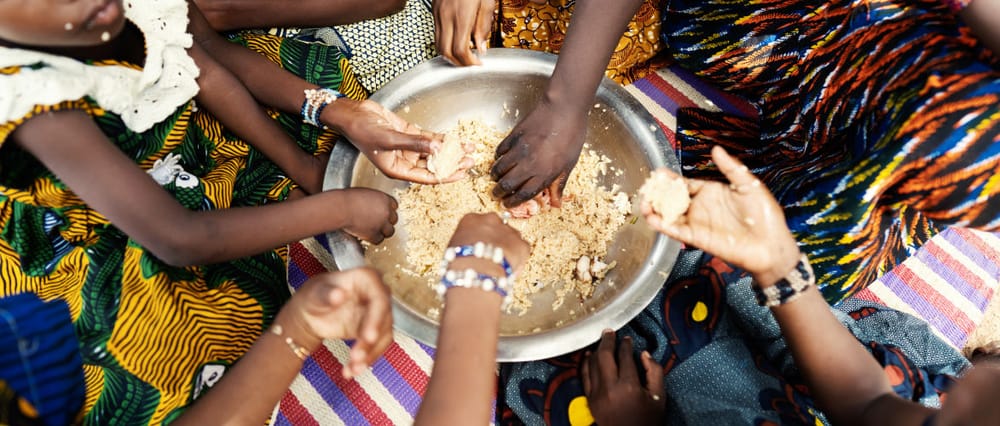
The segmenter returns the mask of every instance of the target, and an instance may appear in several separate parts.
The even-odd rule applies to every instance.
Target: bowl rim
[[[650,250],[631,284],[619,292],[604,306],[591,315],[592,321],[580,320],[551,330],[525,335],[499,336],[497,362],[528,361],[549,358],[576,350],[598,340],[604,329],[619,329],[640,313],[655,298],[673,267],[680,253],[680,243],[658,232]],[[550,76],[554,69],[557,55],[520,49],[498,48],[481,55],[482,65],[471,67],[455,67],[440,56],[424,62],[395,78],[368,99],[391,107],[395,101],[398,105],[405,87],[422,84],[421,77],[433,75],[435,80],[484,71],[540,72]],[[633,114],[621,117],[627,121],[635,121],[649,127],[650,132],[641,132],[636,138],[644,150],[648,151],[652,169],[666,167],[680,174],[679,163],[663,130],[650,124],[658,122],[640,102],[619,84],[605,77],[601,83],[595,98],[620,111],[631,110]],[[341,138],[331,153],[323,183],[323,190],[350,188],[359,151]],[[392,297],[394,328],[414,339],[431,347],[436,347],[438,324],[427,319]],[[346,270],[366,265],[364,250],[358,240],[341,230],[327,233],[330,251],[339,270]]]

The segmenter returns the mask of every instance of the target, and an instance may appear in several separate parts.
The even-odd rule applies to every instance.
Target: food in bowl
[[[439,182],[452,176],[460,169],[462,160],[466,154],[464,143],[457,135],[450,133],[445,135],[442,143],[439,149],[428,157],[427,162],[427,169],[435,175]]]
[[[650,175],[639,189],[639,193],[643,200],[649,204],[654,213],[660,215],[663,225],[668,225],[674,223],[686,212],[690,205],[690,196],[684,179],[679,176],[669,174],[661,170],[656,170]]]
[[[547,288],[555,288],[556,298],[551,308],[556,309],[572,294],[585,299],[594,293],[595,287],[616,264],[603,262],[610,242],[625,223],[631,208],[629,197],[616,186],[607,188],[599,184],[599,176],[615,172],[608,158],[585,146],[578,163],[568,179],[561,208],[546,209],[523,219],[513,218],[509,222],[532,247],[531,257],[515,279],[509,311],[521,315],[533,308],[531,295]],[[405,245],[407,268],[400,269],[432,286],[436,284],[438,268],[449,238],[461,217],[470,212],[504,212],[503,206],[491,194],[494,184],[488,173],[496,148],[506,134],[477,120],[461,120],[456,127],[445,132],[447,138],[455,138],[475,146],[471,155],[475,165],[470,169],[468,178],[456,182],[436,185],[414,185],[397,190],[399,226],[410,233]]]

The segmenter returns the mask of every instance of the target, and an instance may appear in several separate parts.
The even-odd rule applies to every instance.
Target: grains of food
[[[583,299],[592,295],[596,285],[614,266],[603,261],[610,242],[624,223],[631,208],[630,198],[616,187],[610,189],[600,186],[598,179],[599,172],[607,170],[610,159],[585,146],[577,165],[568,179],[561,208],[546,209],[527,219],[513,219],[509,222],[531,246],[531,257],[516,277],[509,312],[523,314],[532,306],[531,295],[547,288],[552,288],[556,295],[555,307],[561,305],[567,296],[574,293]],[[490,194],[495,184],[489,176],[489,169],[493,161],[495,149],[506,134],[475,120],[467,120],[445,133],[476,146],[470,155],[476,164],[469,172],[470,177],[456,182],[436,185],[412,185],[397,192],[399,225],[409,235],[405,244],[406,259],[411,271],[436,271],[447,243],[461,217],[468,213],[503,212],[503,206]],[[584,256],[588,261],[587,273],[578,278],[577,270]],[[428,285],[437,284],[435,273],[424,273],[418,277],[426,278]]]
[[[465,151],[463,141],[454,134],[446,134],[443,141],[438,151],[429,156],[427,163],[427,169],[433,173],[439,181],[446,179],[457,172],[465,155]]]
[[[690,198],[686,183],[682,178],[670,175],[661,171],[655,171],[646,180],[639,190],[640,195],[662,219],[662,224],[667,225],[674,223],[679,217],[685,213],[690,205]]]

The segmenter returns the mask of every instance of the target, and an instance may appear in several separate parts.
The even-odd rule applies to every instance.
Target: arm
[[[469,424],[486,424],[490,422],[490,404],[494,396],[496,381],[496,356],[502,300],[498,293],[474,288],[451,288],[446,293],[433,372],[415,421],[415,425]],[[528,257],[528,245],[513,228],[504,225],[496,214],[469,214],[463,218],[449,243],[450,247],[472,244],[479,241],[503,248],[505,255],[515,269],[519,269]],[[469,268],[493,276],[503,276],[503,269],[491,261],[468,257],[454,259],[449,269],[462,270]]]
[[[421,164],[421,160],[440,147],[441,136],[418,128],[377,104],[368,100],[358,101],[347,98],[340,98],[323,109],[320,121],[325,125],[344,135],[381,170],[389,177],[427,184],[439,183],[438,178]],[[222,39],[209,25],[196,6],[192,3],[189,10],[190,23],[189,28],[197,44],[238,78],[258,101],[290,114],[300,114],[305,97],[304,90],[318,87],[285,70],[262,56],[246,48]],[[465,177],[462,171],[443,181],[448,182]]]
[[[268,116],[238,79],[207,54],[198,44],[194,44],[189,52],[201,71],[198,80],[200,90],[196,99],[199,104],[211,113],[231,131],[260,151],[279,166],[291,179],[297,183],[308,193],[313,194],[321,191],[326,165],[324,158],[311,155],[304,151]]]
[[[983,43],[993,51],[995,55],[1000,56],[1000,0],[974,0],[964,9],[959,13],[963,19],[973,30]]]
[[[587,115],[610,58],[630,19],[642,4],[642,0],[628,0],[616,3],[614,7],[608,7],[605,3],[594,0],[582,0],[577,2],[563,48],[539,105],[514,128],[511,133],[498,147],[496,152],[497,160],[491,168],[491,176],[498,181],[493,193],[508,207],[516,206],[532,198],[545,189],[549,189],[553,205],[559,207],[566,179],[578,160],[585,138]]]
[[[392,198],[378,191],[356,189],[325,192],[298,200],[258,207],[205,211],[188,211],[107,139],[87,115],[78,111],[62,111],[37,116],[22,124],[13,135],[13,140],[37,158],[89,206],[109,219],[113,224],[166,263],[181,266],[207,264],[253,255],[319,233],[343,228],[357,236],[376,242],[393,233],[396,203]]]
[[[335,0],[299,0],[293,3],[264,0],[194,0],[203,11],[214,29],[221,31],[250,28],[291,27],[322,27],[347,24],[381,17],[396,13],[403,9],[406,0]]]
[[[756,286],[772,286],[796,267],[800,254],[796,242],[787,226],[780,206],[767,189],[736,159],[729,156],[720,146],[712,150],[713,160],[731,184],[688,179],[683,179],[691,195],[691,203],[686,213],[673,223],[664,223],[651,209],[648,200],[642,200],[641,208],[651,226],[680,241],[695,246],[753,274]],[[893,391],[884,372],[868,351],[834,316],[818,291],[808,287],[798,298],[771,309],[794,357],[820,407],[837,424],[918,424],[930,414],[929,409],[899,398]],[[672,173],[664,170],[657,173]]]
[[[350,360],[342,373],[346,379],[360,373],[378,357],[392,341],[392,321],[388,290],[374,269],[361,268],[342,272],[325,273],[311,278],[282,309],[271,327],[281,326],[281,336],[269,331],[261,336],[247,354],[243,356],[215,387],[194,403],[174,424],[181,425],[232,424],[260,424],[267,419],[302,367],[304,360],[283,340],[290,337],[294,343],[312,354],[322,343],[322,339],[356,339],[350,353]]]

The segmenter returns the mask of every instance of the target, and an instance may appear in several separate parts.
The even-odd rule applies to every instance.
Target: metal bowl
[[[523,315],[504,314],[502,318],[497,359],[501,361],[521,361],[547,358],[578,349],[596,340],[603,329],[620,327],[639,313],[653,298],[670,272],[679,252],[679,243],[656,232],[641,219],[635,194],[652,169],[665,166],[679,172],[677,159],[656,120],[624,88],[605,78],[599,89],[595,107],[591,110],[587,139],[591,148],[611,158],[613,166],[625,172],[619,176],[609,172],[600,183],[608,187],[616,184],[632,196],[635,223],[626,222],[610,245],[606,262],[616,261],[617,265],[598,286],[593,296],[583,301],[571,296],[557,309],[551,309],[555,291],[544,290],[534,295],[533,308]],[[492,49],[482,58],[483,66],[454,67],[439,57],[417,66],[386,85],[370,98],[409,121],[431,130],[443,131],[456,125],[459,119],[479,119],[502,130],[509,130],[536,105],[556,62],[556,55],[517,49]],[[397,228],[395,236],[382,244],[387,248],[370,252],[368,262],[383,272],[393,294],[393,312],[396,329],[432,347],[436,341],[438,323],[434,314],[442,305],[426,282],[403,274],[398,265],[405,265],[404,242],[411,237],[405,229]],[[390,193],[409,184],[385,176],[348,143],[338,143],[333,151],[324,182],[324,190],[357,186],[377,189]],[[329,233],[331,249],[338,268],[347,269],[364,265],[366,261],[362,246],[352,237],[341,232]]]

